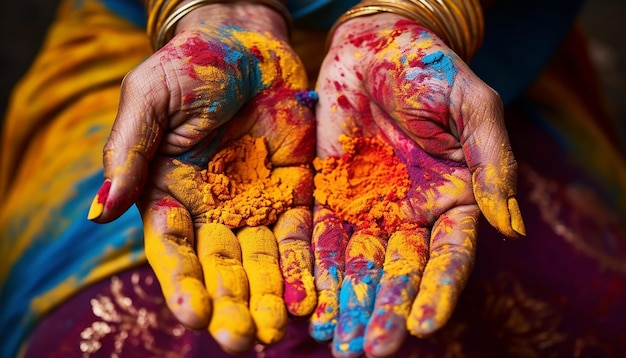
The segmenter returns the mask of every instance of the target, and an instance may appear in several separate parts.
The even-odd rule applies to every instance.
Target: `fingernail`
[[[93,220],[97,218],[102,214],[104,209],[104,205],[107,199],[111,185],[111,179],[106,179],[100,188],[98,192],[94,198],[90,207],[88,215],[88,220]]]
[[[508,199],[508,208],[511,222],[511,226],[513,230],[517,233],[522,236],[526,236],[526,231],[525,227],[517,199],[513,197]]]

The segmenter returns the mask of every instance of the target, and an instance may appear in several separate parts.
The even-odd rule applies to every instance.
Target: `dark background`
[[[0,0],[0,59],[0,114],[4,115],[10,91],[15,82],[24,74],[33,58],[36,54],[45,34],[46,29],[53,18],[58,0]],[[626,43],[622,34],[626,34],[626,0],[588,0],[582,12],[582,21],[589,33],[594,60],[597,64],[601,74],[609,106],[616,120],[626,123]]]

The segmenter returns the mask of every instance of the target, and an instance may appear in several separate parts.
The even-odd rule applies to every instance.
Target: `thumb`
[[[168,113],[169,93],[164,83],[154,79],[157,73],[147,73],[139,67],[127,75],[122,83],[120,103],[117,115],[112,129],[103,151],[104,177],[104,183],[94,198],[88,215],[88,219],[96,222],[103,223],[114,220],[124,213],[135,201],[143,189],[147,176],[149,164],[159,146],[162,137],[168,122]]]
[[[474,195],[483,214],[490,224],[503,234],[510,238],[518,238],[526,234],[525,227],[516,197],[518,168],[513,153],[505,126],[503,104],[497,92],[485,85],[482,90],[473,91],[465,96],[462,117],[466,122],[461,133],[461,141],[463,150],[468,166],[472,173],[472,179]]]

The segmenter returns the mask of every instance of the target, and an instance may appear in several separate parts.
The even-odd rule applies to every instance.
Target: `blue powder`
[[[334,333],[335,325],[336,324],[328,322],[330,323],[317,324],[317,323],[312,324],[310,330],[310,336],[314,339],[318,341],[326,341],[332,338]]]
[[[236,65],[246,57],[239,51],[233,50],[230,51],[227,51],[225,56],[224,59],[226,63],[232,65]]]
[[[450,57],[445,55],[441,50],[426,56],[422,59],[422,63],[427,66],[435,70],[438,74],[437,78],[441,79],[445,78],[451,86],[453,84],[454,80],[457,70],[452,61]]]
[[[336,280],[338,280],[338,274],[337,267],[335,266],[331,266],[328,271],[331,276]]]
[[[212,113],[215,112],[219,104],[219,102],[218,101],[214,101],[211,105],[208,106],[207,110]]]
[[[348,342],[348,346],[347,349],[340,347],[345,343],[335,340],[334,343],[334,347],[336,351],[341,352],[350,352],[361,353],[363,352],[364,342],[364,338],[362,337],[355,337]]]
[[[296,92],[296,98],[298,102],[308,107],[309,108],[313,109],[318,101],[319,98],[317,93],[314,91],[301,90],[303,91],[300,91]]]

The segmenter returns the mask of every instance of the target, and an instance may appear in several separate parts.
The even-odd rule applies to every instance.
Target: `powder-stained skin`
[[[333,354],[338,357],[357,357],[366,352],[374,356],[388,356],[397,350],[408,332],[421,337],[433,332],[448,320],[473,266],[480,208],[494,226],[512,238],[523,234],[523,224],[514,198],[515,166],[503,125],[498,98],[451,50],[429,31],[396,15],[378,15],[375,23],[361,18],[346,23],[337,30],[321,70],[317,89],[320,99],[317,109],[319,158],[315,160],[315,209],[313,239],[319,304],[311,319],[310,333],[319,341],[332,340]]]
[[[288,45],[270,32],[248,31],[239,26],[213,27],[209,24],[202,24],[193,31],[183,31],[148,60],[168,91],[158,103],[172,106],[166,124],[153,122],[138,129],[139,140],[122,161],[115,159],[122,151],[107,150],[107,159],[118,163],[112,172],[125,174],[114,178],[94,199],[92,218],[105,214],[109,203],[120,199],[118,194],[122,179],[135,180],[140,177],[138,161],[153,155],[146,186],[152,190],[143,193],[138,203],[144,222],[146,255],[160,283],[168,306],[180,321],[193,328],[207,328],[225,351],[235,353],[247,350],[257,341],[267,344],[275,343],[285,334],[287,314],[307,315],[315,308],[316,302],[311,253],[313,170],[311,165],[315,149],[315,128],[312,108],[318,97],[309,90],[304,68]],[[155,85],[150,96],[163,89]]]
[[[384,326],[371,325],[371,331],[384,336],[399,334],[388,327],[400,323],[389,316],[406,316],[417,294],[420,280],[429,257],[429,240],[437,240],[437,235],[456,231],[460,224],[471,230],[464,234],[468,238],[458,247],[470,253],[474,247],[475,209],[459,222],[447,218],[452,198],[467,197],[469,176],[466,167],[444,164],[416,149],[411,157],[399,159],[393,148],[380,137],[347,137],[342,135],[339,139],[344,155],[315,161],[318,173],[315,177],[315,199],[330,210],[320,210],[316,218],[315,236],[318,265],[333,273],[328,277],[318,276],[318,281],[331,280],[341,283],[339,301],[326,302],[321,298],[316,315],[321,318],[331,313],[341,312],[337,325],[322,325],[313,334],[320,338],[334,334],[342,340],[334,348],[340,352],[355,352],[363,349],[365,331],[372,316]],[[462,276],[471,269],[471,261],[456,260],[453,255],[444,254],[431,256],[429,269],[441,271],[441,276],[449,277]],[[334,265],[333,256],[343,251],[345,277],[341,281],[336,273],[341,269]],[[426,292],[428,285],[435,286],[434,295],[441,295],[446,288],[437,282],[423,281],[421,291]],[[445,318],[430,316],[442,310],[428,309],[421,318],[426,321],[435,320],[440,321]],[[453,285],[447,295],[455,297],[457,288]],[[447,288],[455,278],[447,278]],[[436,224],[430,237],[430,229],[436,220]],[[446,305],[448,301],[442,300],[437,305]],[[345,235],[336,235],[343,230]]]

